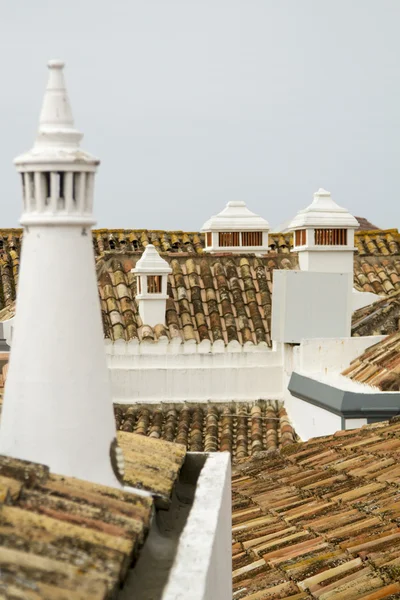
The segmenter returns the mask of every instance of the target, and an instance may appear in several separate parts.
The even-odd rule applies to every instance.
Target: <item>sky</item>
[[[61,57],[66,63],[65,74],[76,125],[85,135],[81,146],[101,159],[95,190],[95,213],[99,227],[198,230],[210,216],[219,212],[229,200],[244,200],[250,209],[266,218],[273,227],[287,220],[311,202],[314,191],[323,186],[338,204],[384,228],[400,227],[399,193],[400,137],[400,0],[112,0],[24,0],[14,1],[0,0],[0,63],[2,83],[0,97],[0,165],[2,192],[0,227],[17,227],[22,207],[20,181],[13,166],[13,158],[32,147],[37,128],[42,99],[47,79],[47,60]]]

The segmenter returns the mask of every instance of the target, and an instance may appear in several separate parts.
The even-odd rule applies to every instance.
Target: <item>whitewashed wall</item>
[[[341,417],[319,407],[313,405],[293,396],[287,388],[291,375],[294,370],[311,375],[331,375],[339,374],[356,358],[367,348],[381,340],[385,336],[372,336],[368,337],[341,338],[335,339],[317,339],[303,340],[299,346],[285,345],[284,352],[283,385],[283,396],[285,407],[296,431],[302,440],[306,441],[311,438],[326,435],[331,435],[342,428],[342,421]],[[350,422],[346,424],[346,430],[360,425]]]
[[[295,397],[289,392],[288,387],[289,381],[293,371],[297,369],[299,365],[299,354],[301,354],[301,346],[292,346],[286,345],[284,353],[283,386],[284,390],[283,394],[285,407],[297,434],[298,434],[302,441],[306,441],[311,438],[333,433],[341,428],[341,418],[320,408],[303,401]]]
[[[222,344],[188,344],[123,342],[106,345],[107,357],[111,380],[113,401],[117,403],[129,403],[137,401],[148,403],[192,401],[200,402],[215,401],[240,401],[260,399],[282,399],[282,385],[283,353],[282,345],[273,350],[264,345],[250,345],[243,347],[238,344],[231,344],[226,347]]]
[[[300,436],[301,440],[306,441],[311,438],[327,435],[331,435],[342,428],[342,424],[341,417],[314,405],[308,403],[298,398],[293,397],[288,391],[285,400],[285,407],[297,434]]]
[[[306,372],[315,373],[340,373],[350,365],[351,361],[355,359],[363,353],[366,349],[382,340],[386,336],[367,336],[365,337],[352,337],[329,339],[307,339],[302,341],[301,345],[293,348],[296,358],[296,367]]]
[[[359,428],[367,424],[367,419],[365,418],[351,418],[345,420],[345,429],[348,430]]]
[[[361,292],[353,288],[352,301],[352,307],[354,312],[359,309],[367,306],[373,303],[382,299],[382,297],[374,293],[368,292]]]

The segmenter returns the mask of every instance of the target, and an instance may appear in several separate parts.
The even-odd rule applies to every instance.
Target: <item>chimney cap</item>
[[[59,59],[50,59],[47,64],[48,64],[48,68],[56,68],[63,69],[65,65],[65,62]]]
[[[244,201],[237,200],[228,202],[222,211],[205,222],[201,229],[202,232],[211,231],[268,231],[270,227],[268,221],[248,209]]]
[[[63,69],[65,65],[61,59],[50,59],[47,64],[49,70],[47,85],[43,99],[39,122],[39,128],[33,148],[28,152],[17,157],[13,162],[23,171],[26,166],[54,163],[72,165],[83,164],[87,167],[95,167],[100,161],[90,154],[80,149],[80,144],[83,134],[75,128],[73,116],[64,77]]]
[[[356,229],[359,225],[355,217],[346,209],[338,205],[332,198],[330,192],[320,187],[314,194],[312,203],[304,209],[299,211],[288,227],[288,230],[292,230],[308,228],[351,228]]]
[[[133,273],[138,274],[168,274],[172,272],[172,270],[167,261],[162,258],[159,254],[154,245],[148,244],[146,247],[144,252],[132,270]]]

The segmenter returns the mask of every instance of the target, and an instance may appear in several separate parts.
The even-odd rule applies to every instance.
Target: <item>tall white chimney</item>
[[[74,128],[72,113],[64,81],[62,62],[54,60],[48,63],[49,77],[40,117],[39,131],[32,150],[16,159],[15,163],[23,184],[23,212],[21,220],[24,230],[14,332],[0,428],[0,454],[46,464],[54,472],[112,486],[120,486],[110,459],[115,451],[116,430],[107,370],[91,234],[94,179],[99,160],[79,148],[82,134]]]

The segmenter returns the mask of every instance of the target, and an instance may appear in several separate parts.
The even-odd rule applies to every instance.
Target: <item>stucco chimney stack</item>
[[[24,232],[13,339],[0,428],[0,453],[22,459],[47,464],[53,472],[116,487],[121,487],[110,460],[115,445],[116,431],[106,361],[90,226],[94,224],[92,205],[95,173],[100,160],[78,148],[82,133],[75,129],[63,73],[63,62],[50,60],[48,84],[45,93],[37,138],[32,149],[15,160],[16,167],[23,179],[23,212],[21,220]]]
[[[269,224],[265,219],[249,210],[244,201],[230,201],[222,211],[216,215],[211,217],[203,226],[201,230],[205,235],[205,251],[212,253],[219,252],[242,253],[250,252],[248,253],[262,254],[268,252],[269,247],[268,238]]]
[[[300,268],[305,271],[324,272],[353,273],[354,249],[354,232],[358,227],[358,222],[346,209],[339,206],[332,198],[330,192],[321,188],[313,195],[313,202],[307,207],[299,212],[289,226],[289,230],[293,231],[293,250],[298,252]]]
[[[159,324],[165,324],[166,317],[167,285],[168,274],[172,272],[172,270],[168,263],[159,254],[154,246],[150,244],[147,245],[143,254],[132,271],[136,275],[137,281],[137,292],[136,299],[138,306],[140,316],[144,324],[153,327]]]

